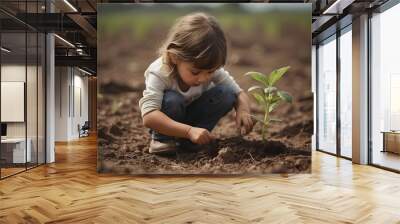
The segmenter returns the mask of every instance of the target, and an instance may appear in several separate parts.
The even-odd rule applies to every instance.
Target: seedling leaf
[[[267,77],[263,74],[258,72],[249,72],[244,75],[246,76],[251,76],[252,79],[257,81],[261,83],[266,86],[268,86],[268,81]]]
[[[269,112],[272,112],[279,104],[279,102],[273,102],[275,103],[270,104],[269,108]]]
[[[264,92],[265,94],[272,93],[272,92],[277,90],[277,88],[272,86],[267,86],[269,87],[264,88]]]
[[[274,118],[270,118],[270,121],[278,122],[282,122],[282,120]]]
[[[291,66],[285,66],[287,67],[283,67],[275,70],[271,72],[269,76],[268,77],[268,83],[271,87],[272,86],[279,80],[280,80],[283,75],[287,72],[290,67]]]
[[[267,125],[267,123],[263,121],[263,119],[254,115],[252,115],[250,114],[251,117],[257,121],[265,125]]]
[[[266,104],[264,97],[258,93],[253,92],[252,94],[257,101],[259,103],[257,104],[264,105]]]
[[[280,98],[285,101],[291,103],[292,101],[292,96],[290,96],[287,92],[283,91],[278,91],[277,93]]]
[[[263,88],[260,86],[253,86],[249,88],[248,91],[249,92],[259,89],[262,91],[263,91]]]

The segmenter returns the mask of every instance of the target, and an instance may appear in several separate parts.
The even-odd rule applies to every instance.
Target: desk
[[[32,142],[30,138],[27,138],[27,142],[26,153],[25,155],[25,138],[4,138],[6,139],[1,139],[1,153],[2,159],[5,159],[6,163],[20,163],[31,162],[31,146]],[[24,160],[27,158],[27,161]]]
[[[381,152],[390,152],[400,154],[400,131],[385,131],[380,133],[383,133],[383,151]]]

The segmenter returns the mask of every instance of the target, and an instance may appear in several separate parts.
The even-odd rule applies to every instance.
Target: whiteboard
[[[25,93],[24,89],[24,82],[1,82],[1,122],[24,122],[24,97]]]

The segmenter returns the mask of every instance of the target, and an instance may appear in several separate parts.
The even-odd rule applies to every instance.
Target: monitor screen
[[[5,123],[1,123],[1,136],[7,136],[7,124]]]

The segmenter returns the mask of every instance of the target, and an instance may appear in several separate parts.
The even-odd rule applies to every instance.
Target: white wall
[[[89,105],[89,101],[88,82],[88,76],[84,76],[84,73],[83,73],[78,70],[75,70],[78,71],[78,76],[75,71],[75,87],[76,86],[81,88],[81,107],[82,111],[81,114],[77,113],[76,112],[76,117],[77,119],[75,125],[74,123],[74,127],[77,127],[78,123],[79,123],[81,127],[85,122],[89,120],[89,108],[88,110]],[[78,139],[78,135],[77,128],[75,128],[76,132],[76,136]]]
[[[67,67],[56,67],[55,70],[55,141],[68,141],[68,119],[69,115],[68,108],[69,107],[68,103],[69,97],[68,95],[70,79],[68,71],[69,71]]]
[[[81,72],[75,68],[69,67],[56,67],[56,75],[55,108],[55,122],[56,124],[55,141],[67,141],[79,138],[78,128],[78,124],[83,125],[88,119],[88,78]],[[80,114],[79,105],[81,105],[81,112]]]
[[[18,81],[25,82],[25,76],[26,72],[25,69],[25,65],[2,65],[1,68],[1,81]],[[25,137],[25,123],[23,122],[13,122],[11,123],[7,123],[7,136],[10,137]],[[1,108],[1,110],[5,110],[8,108]]]

